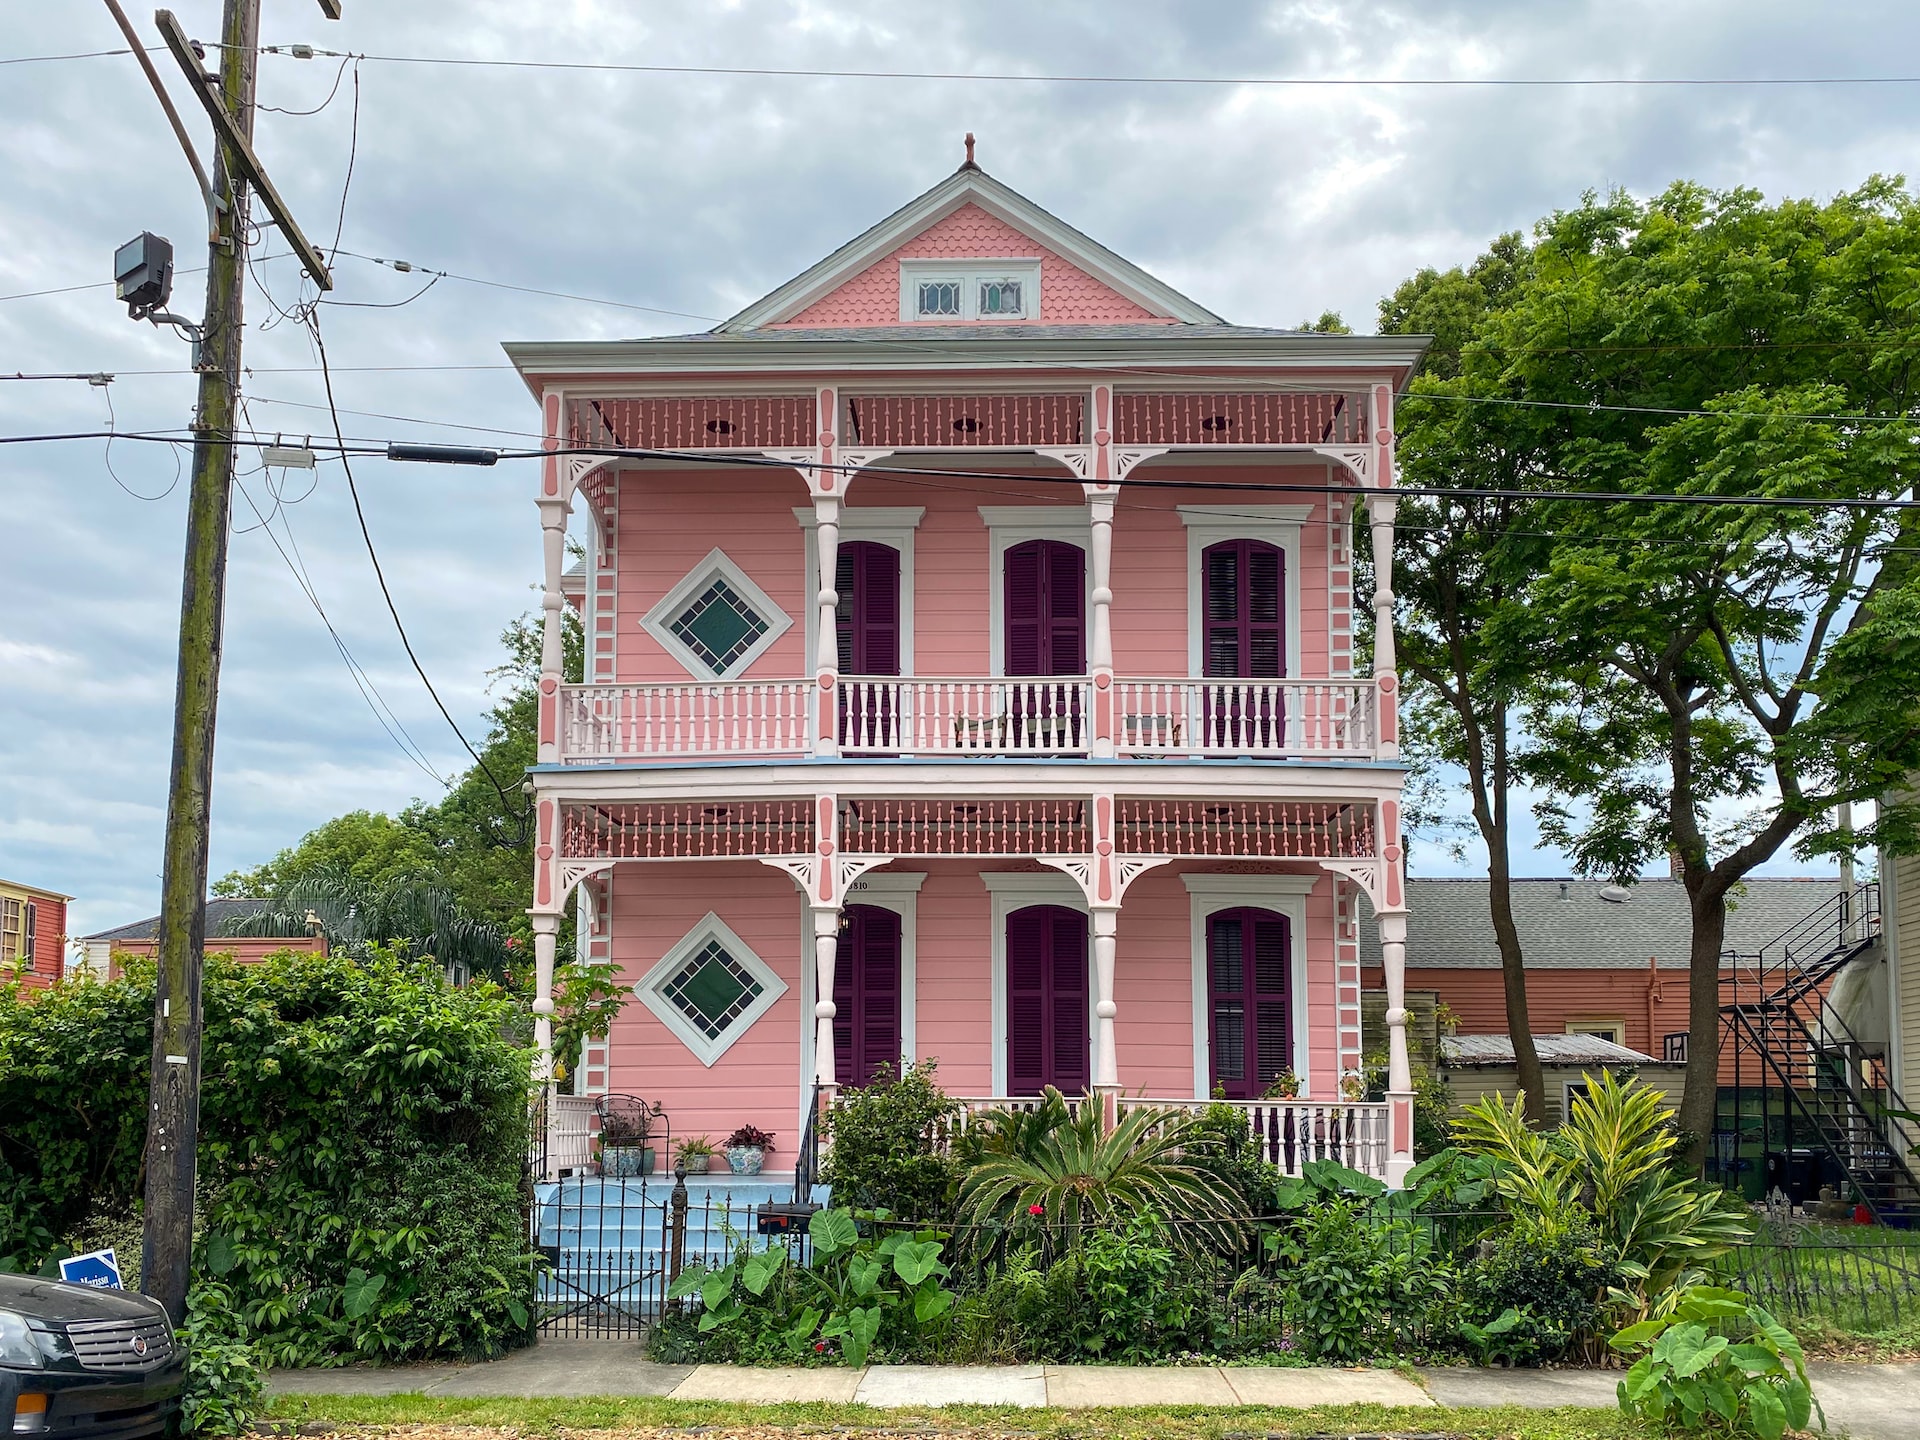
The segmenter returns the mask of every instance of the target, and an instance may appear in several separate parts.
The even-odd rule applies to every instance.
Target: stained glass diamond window
[[[716,577],[669,623],[672,633],[718,675],[724,675],[770,628],[769,623],[722,577]]]
[[[766,990],[760,980],[715,940],[709,940],[660,986],[660,994],[709,1040],[719,1039]]]
[[[918,313],[923,316],[944,316],[959,317],[961,313],[961,286],[958,281],[923,281],[918,288]]]
[[[993,279],[980,282],[978,312],[980,316],[1021,317],[1024,313],[1022,302],[1023,283],[1016,279]]]

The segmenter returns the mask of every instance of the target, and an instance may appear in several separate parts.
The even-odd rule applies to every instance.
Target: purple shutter
[[[872,541],[852,541],[839,545],[836,569],[838,659],[841,673],[862,676],[888,676],[900,674],[900,555],[892,547]]]
[[[1061,541],[1033,540],[1008,548],[1004,560],[1005,672],[1008,676],[1081,675],[1085,670],[1085,554],[1080,547]]]
[[[1234,678],[1278,678],[1286,673],[1283,636],[1284,553],[1276,547],[1259,541],[1233,540],[1207,547],[1202,556],[1204,583],[1204,668],[1207,677]]]
[[[1014,912],[1007,921],[1007,1076],[1010,1095],[1036,1095],[1049,1083],[1070,1096],[1086,1091],[1091,1081],[1087,917],[1081,912],[1057,906],[1033,906]]]
[[[1234,909],[1209,916],[1207,938],[1211,1079],[1229,1099],[1258,1099],[1279,1072],[1291,1068],[1290,928],[1286,918],[1263,909]]]
[[[902,977],[900,916],[879,906],[851,905],[846,907],[847,927],[840,939],[835,978],[835,1017],[836,1081],[843,1086],[869,1085],[881,1064],[898,1068],[900,1060]]]
[[[1048,946],[1046,906],[1019,910],[1008,917],[1006,942],[1007,1054],[1008,1091],[1012,1096],[1038,1095],[1047,1081],[1047,1027],[1046,953]]]
[[[1088,930],[1087,917],[1079,911],[1055,907],[1050,923],[1051,1034],[1050,1083],[1068,1096],[1088,1092],[1091,1083]]]

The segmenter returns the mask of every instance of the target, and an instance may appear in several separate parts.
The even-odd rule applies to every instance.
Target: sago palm
[[[1130,1108],[1111,1131],[1102,1131],[1101,1107],[1089,1099],[1069,1119],[1065,1099],[1050,1086],[1036,1115],[990,1124],[960,1192],[961,1217],[989,1245],[1008,1224],[1036,1221],[1071,1244],[1087,1227],[1117,1223],[1149,1209],[1166,1221],[1180,1248],[1197,1251],[1232,1245],[1245,1217],[1238,1197],[1211,1174],[1187,1162],[1183,1152],[1199,1138],[1193,1119],[1179,1112],[1150,1108]]]

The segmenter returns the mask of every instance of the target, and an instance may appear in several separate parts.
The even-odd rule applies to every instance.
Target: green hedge
[[[383,955],[364,961],[286,952],[245,967],[215,956],[206,969],[198,1263],[238,1295],[247,1334],[276,1365],[495,1353],[523,1337],[530,1275],[523,1212],[530,1050],[521,1042],[522,1014],[508,995],[489,984],[449,988],[437,966]],[[37,1267],[90,1212],[134,1205],[141,1190],[153,994],[152,968],[135,962],[121,981],[67,983],[33,997],[0,988],[0,1255],[19,1268]]]

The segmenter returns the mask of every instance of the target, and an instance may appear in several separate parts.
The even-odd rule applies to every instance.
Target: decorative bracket
[[[1120,860],[1116,867],[1115,893],[1110,901],[1099,901],[1095,893],[1096,865],[1093,856],[1056,856],[1036,855],[1034,859],[1069,876],[1079,885],[1090,906],[1097,904],[1118,907],[1127,889],[1136,878],[1154,868],[1170,863],[1171,857],[1129,856]]]
[[[833,909],[843,906],[852,884],[868,871],[892,862],[896,857],[889,855],[857,855],[823,859],[818,856],[759,856],[761,863],[788,873],[803,893],[810,908],[822,908],[823,904],[816,896],[815,884],[820,872],[818,867],[824,863],[832,866],[831,873],[835,879]]]
[[[1116,482],[1124,480],[1131,471],[1147,461],[1169,453],[1170,447],[1150,447],[1132,446],[1128,447],[1115,447],[1113,451],[1113,478]]]
[[[1092,471],[1093,449],[1087,446],[1061,446],[1057,447],[1036,447],[1032,453],[1060,463],[1083,481],[1089,477]]]
[[[1315,445],[1307,447],[1309,451],[1332,461],[1348,470],[1362,487],[1372,487],[1373,452],[1370,446],[1329,446]]]
[[[587,477],[597,470],[614,467],[619,463],[619,457],[601,456],[562,456],[560,462],[561,486],[561,498],[570,504]]]
[[[1353,881],[1367,895],[1376,915],[1381,911],[1381,862],[1377,859],[1335,860],[1322,859],[1319,863],[1321,869]]]
[[[610,874],[618,862],[611,860],[597,859],[593,860],[562,860],[558,867],[558,895],[555,903],[556,909],[564,909],[565,904],[575,887],[590,878]]]

